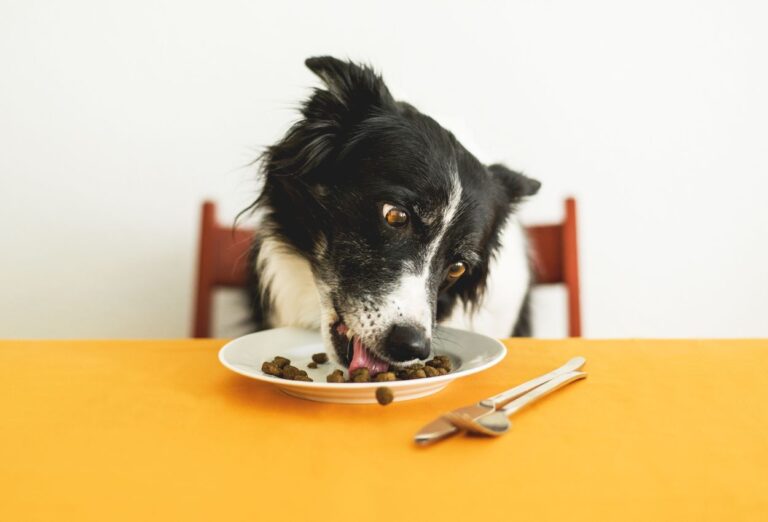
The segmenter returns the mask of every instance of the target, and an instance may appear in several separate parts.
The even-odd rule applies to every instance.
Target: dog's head
[[[338,359],[352,368],[366,366],[377,372],[392,364],[402,366],[429,357],[433,325],[460,299],[465,305],[477,302],[483,291],[489,262],[498,243],[498,233],[515,202],[538,191],[539,183],[500,165],[484,166],[463,147],[450,132],[409,105],[395,101],[381,78],[369,68],[329,57],[308,58],[306,65],[325,82],[325,89],[316,89],[302,107],[302,118],[265,155],[264,168],[267,178],[263,196],[268,200],[275,233],[282,235],[310,262],[321,299],[323,332]]]

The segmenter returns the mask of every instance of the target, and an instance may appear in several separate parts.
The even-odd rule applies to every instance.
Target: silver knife
[[[503,407],[510,402],[560,375],[580,369],[586,362],[585,357],[577,356],[561,367],[539,377],[533,379],[501,393],[468,406],[453,410],[451,414],[466,415],[475,420],[488,415]],[[414,438],[415,442],[420,445],[427,445],[444,439],[458,432],[457,428],[441,416],[419,430]]]

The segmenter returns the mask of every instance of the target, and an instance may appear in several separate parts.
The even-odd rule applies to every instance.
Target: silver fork
[[[448,412],[442,416],[456,427],[467,432],[491,436],[499,436],[509,431],[511,424],[509,417],[526,406],[534,402],[564,386],[587,376],[585,372],[573,371],[558,376],[547,382],[535,388],[531,391],[510,402],[504,407],[486,416],[475,418],[461,412]]]

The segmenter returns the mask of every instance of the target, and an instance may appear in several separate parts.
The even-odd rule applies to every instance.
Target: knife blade
[[[441,416],[420,429],[414,437],[415,442],[420,445],[426,445],[446,438],[460,431],[452,424]],[[454,413],[466,414],[476,419],[492,413],[495,411],[494,405],[485,401],[481,401],[475,404],[453,410]]]

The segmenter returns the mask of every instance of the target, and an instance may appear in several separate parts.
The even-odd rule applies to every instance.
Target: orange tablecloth
[[[509,356],[494,369],[456,382],[433,397],[383,407],[311,403],[285,396],[270,386],[227,372],[215,358],[222,340],[184,340],[176,341],[0,341],[0,521],[61,520],[327,520],[655,520],[700,521],[768,520],[768,341],[560,341],[508,340]],[[426,449],[410,443],[415,430],[441,412],[495,393],[551,369],[577,354],[587,357],[588,380],[577,382],[517,415],[511,433],[499,439],[455,438]]]

